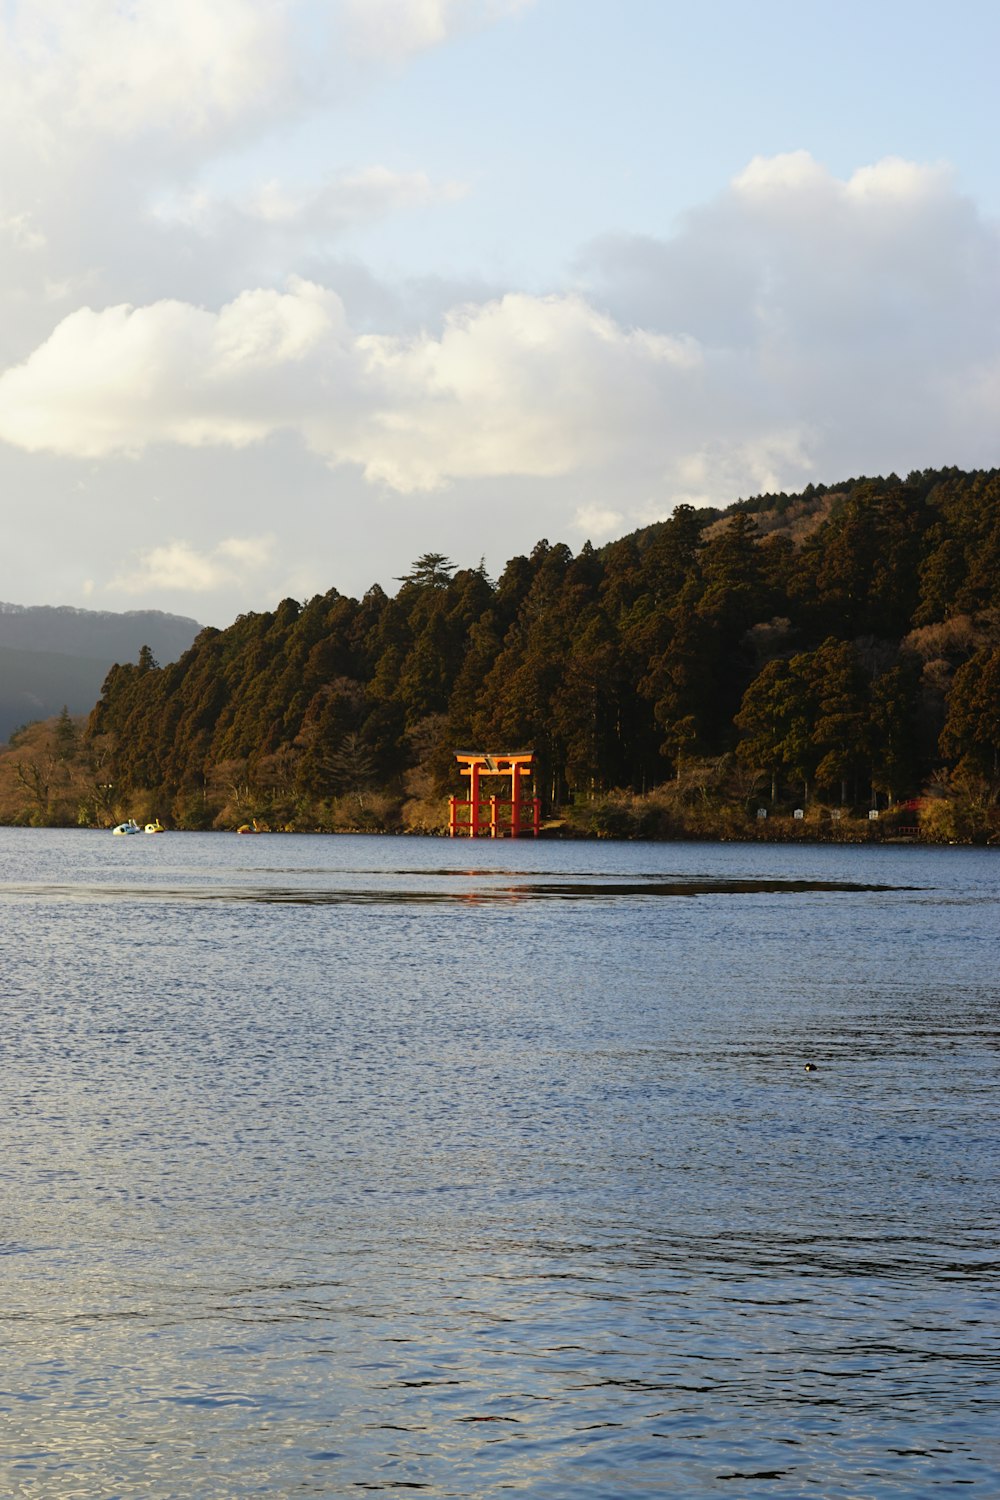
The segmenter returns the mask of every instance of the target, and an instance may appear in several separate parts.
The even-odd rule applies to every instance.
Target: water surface
[[[507,843],[283,836],[141,835],[0,830],[0,1178],[1,1494],[40,1498],[394,1494],[589,1497],[921,1496],[960,1484],[998,1493],[998,852],[961,849]]]

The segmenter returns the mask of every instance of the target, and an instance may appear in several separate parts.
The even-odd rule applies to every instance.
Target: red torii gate
[[[539,797],[524,798],[521,778],[534,776],[534,752],[516,752],[457,752],[456,757],[460,767],[460,774],[469,778],[469,797],[464,799],[453,796],[449,799],[449,835],[502,837],[508,835],[513,838],[527,833],[537,838],[540,830],[541,804]],[[494,776],[509,778],[511,783],[511,800],[501,799],[494,795],[483,797],[480,787],[481,778]],[[459,808],[468,808],[467,820],[459,821]],[[524,812],[531,809],[531,822],[525,825]],[[484,817],[488,813],[488,823],[484,827]]]

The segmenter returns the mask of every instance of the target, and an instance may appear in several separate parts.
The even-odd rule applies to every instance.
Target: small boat
[[[236,832],[241,835],[256,834],[259,832],[255,820],[250,823],[241,825],[237,828]]]
[[[144,831],[147,834],[156,834],[165,832],[166,831],[158,818],[154,821],[146,824]]]
[[[113,828],[112,832],[116,835],[127,835],[139,833],[143,831],[133,818],[129,819]]]

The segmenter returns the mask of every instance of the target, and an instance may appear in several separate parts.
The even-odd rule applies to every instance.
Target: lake
[[[448,841],[394,838],[172,834],[123,838],[87,831],[0,830],[0,1156],[1,1494],[59,1499],[386,1495],[573,1497],[922,1497],[959,1485],[999,1494],[1000,851],[944,848]]]

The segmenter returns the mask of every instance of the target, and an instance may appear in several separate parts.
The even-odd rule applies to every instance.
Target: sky
[[[668,515],[676,503],[723,505],[743,496],[876,473],[1000,462],[1000,175],[994,59],[1000,54],[1000,8],[977,0],[810,3],[642,0],[149,0],[0,0],[0,600],[115,610],[158,608],[224,627],[238,614],[336,589],[357,597],[376,581],[391,592],[417,556],[431,550],[493,573],[541,539],[596,545]]]

